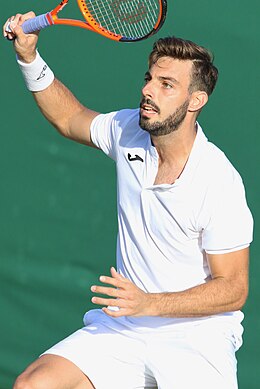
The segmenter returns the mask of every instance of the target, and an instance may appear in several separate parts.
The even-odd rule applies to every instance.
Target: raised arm
[[[43,114],[52,125],[58,130],[61,135],[73,140],[90,146],[94,146],[90,137],[90,125],[94,117],[98,115],[98,113],[83,106],[69,90],[67,87],[55,78],[51,85],[43,91],[33,93],[34,98],[40,109]]]
[[[90,146],[94,146],[90,137],[90,126],[93,118],[99,114],[83,106],[69,90],[57,79],[52,77],[49,85],[42,90],[32,91],[34,98],[42,113],[53,126],[58,130],[61,135],[76,141]],[[36,48],[38,40],[38,33],[28,34],[24,34],[21,26],[24,21],[35,16],[34,12],[30,12],[22,15],[18,14],[11,18],[12,22],[10,25],[11,32],[6,32],[6,27],[9,20],[4,24],[3,33],[6,38],[13,41],[17,57],[23,67],[25,63],[25,68],[30,70],[32,66],[37,66],[36,63],[38,57]],[[51,72],[48,68],[47,71]]]

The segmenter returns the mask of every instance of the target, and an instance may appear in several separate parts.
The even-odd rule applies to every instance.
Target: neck
[[[190,154],[197,132],[196,124],[197,123],[193,122],[188,124],[183,123],[177,130],[167,135],[159,136],[157,137],[151,136],[152,143],[155,146],[159,156],[159,160],[161,164],[164,163],[169,164],[169,165],[178,163],[182,164],[186,162]]]

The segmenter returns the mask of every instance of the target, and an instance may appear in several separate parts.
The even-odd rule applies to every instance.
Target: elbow
[[[63,121],[55,122],[53,120],[52,124],[56,130],[57,130],[59,134],[66,138],[70,138],[70,133],[68,123],[67,123]]]
[[[60,135],[61,135],[66,138],[72,139],[71,130],[71,118],[64,115],[62,116],[64,117],[48,119],[50,122]]]
[[[245,306],[248,296],[249,290],[248,292],[248,287],[246,287],[241,290],[235,302],[234,303],[234,310],[240,310]]]

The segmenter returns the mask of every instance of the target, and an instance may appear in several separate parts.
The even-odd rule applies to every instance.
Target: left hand
[[[102,276],[98,279],[103,283],[111,285],[113,287],[98,286],[94,284],[91,288],[92,292],[106,295],[113,298],[93,297],[91,301],[95,304],[117,307],[120,309],[116,311],[111,310],[106,307],[101,309],[108,315],[112,317],[131,316],[149,316],[149,309],[151,301],[151,295],[143,291],[129,280],[121,275],[112,266],[111,271],[111,277],[107,276]]]

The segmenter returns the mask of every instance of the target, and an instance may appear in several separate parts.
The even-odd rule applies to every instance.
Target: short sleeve
[[[210,198],[208,202],[208,212],[207,223],[202,230],[202,248],[209,253],[221,253],[233,251],[249,246],[253,238],[253,219],[247,204],[244,186],[241,178],[235,169],[225,173],[223,178],[216,179],[209,191],[208,195]]]
[[[116,159],[116,153],[115,140],[117,125],[116,127],[117,119],[116,121],[117,112],[113,112],[106,114],[101,114],[95,117],[91,124],[90,130],[91,134],[91,139],[93,143],[107,155],[114,160]]]

